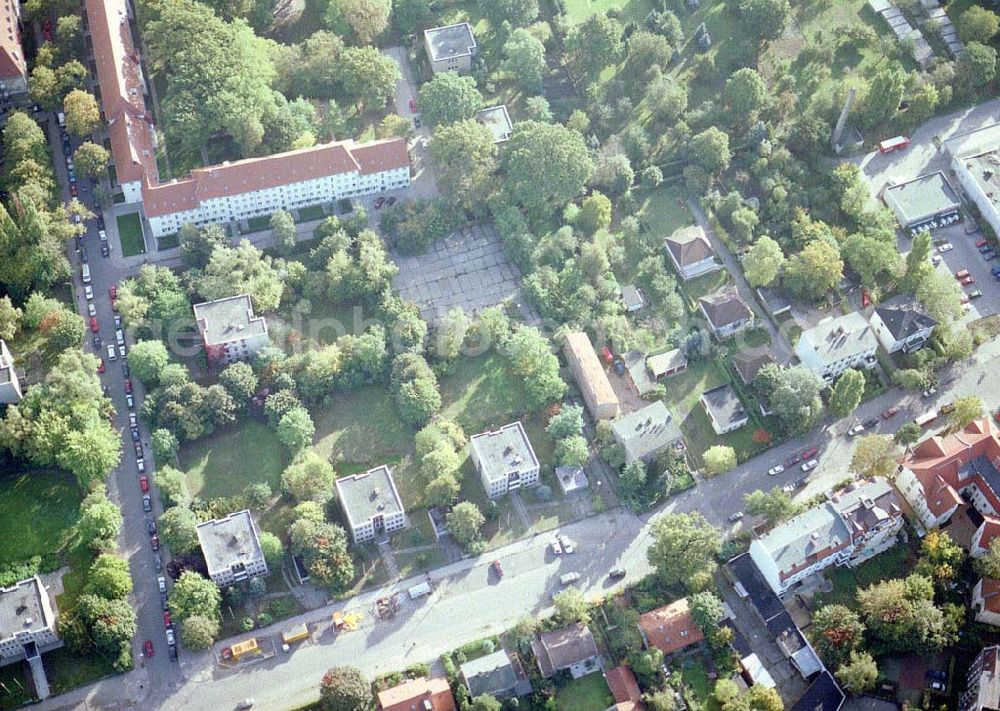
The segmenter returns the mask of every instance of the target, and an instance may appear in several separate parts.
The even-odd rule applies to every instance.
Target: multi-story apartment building
[[[490,498],[496,498],[524,486],[533,486],[539,483],[540,466],[531,444],[520,421],[503,426],[497,430],[473,435],[470,439],[470,450],[472,459],[487,493]]]
[[[355,543],[359,543],[374,539],[380,533],[388,534],[401,529],[406,525],[405,514],[402,502],[395,485],[391,470],[384,465],[362,473],[336,480],[335,486],[338,499],[345,514],[350,532]]]
[[[802,364],[828,383],[832,383],[836,378],[850,368],[860,368],[869,369],[877,363],[876,356],[879,342],[865,318],[857,311],[826,321],[802,333],[795,347],[795,352]]]
[[[226,518],[210,520],[198,525],[196,529],[199,543],[206,562],[210,579],[220,587],[225,587],[255,577],[267,575],[268,569],[260,543],[258,531],[249,510],[230,513]]]
[[[809,576],[832,565],[854,567],[892,546],[904,521],[900,500],[891,485],[884,479],[876,478],[871,480],[853,483],[830,497],[826,502],[803,513],[780,525],[750,543],[749,555],[774,593],[781,595]]]
[[[39,578],[35,576],[19,582],[7,588],[0,588],[0,666],[26,659],[63,645],[56,631],[56,615],[47,591]]]
[[[967,673],[966,691],[959,698],[958,711],[990,711],[1000,708],[1000,646],[992,645],[981,650],[971,665]]]
[[[265,319],[254,315],[252,303],[249,296],[244,294],[193,305],[194,316],[209,362],[215,364],[226,363],[248,359],[270,343]]]
[[[13,404],[19,402],[22,397],[22,393],[18,377],[14,367],[13,358],[4,340],[0,339],[0,404]]]
[[[27,91],[27,68],[21,40],[20,15],[20,0],[0,0],[0,89],[9,94],[23,93]]]

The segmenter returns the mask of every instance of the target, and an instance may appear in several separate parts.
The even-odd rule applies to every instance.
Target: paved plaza
[[[500,239],[491,224],[478,224],[461,230],[442,240],[435,242],[425,254],[412,256],[393,255],[399,270],[395,283],[403,298],[417,304],[425,321],[432,321],[444,316],[452,308],[460,306],[469,314],[508,299],[518,300],[521,277],[519,270],[507,260],[501,249]]]

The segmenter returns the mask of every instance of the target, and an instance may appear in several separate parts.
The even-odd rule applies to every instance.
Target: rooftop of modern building
[[[490,481],[502,479],[511,471],[523,471],[538,467],[538,460],[522,424],[518,421],[503,426],[496,430],[492,430],[474,435],[470,438],[470,444],[479,457],[483,470]]]
[[[40,579],[36,576],[16,583],[6,588],[0,588],[0,640],[12,638],[18,633],[31,631],[53,626],[55,621],[50,599]]]
[[[372,518],[379,515],[385,516],[404,512],[403,505],[395,484],[392,472],[388,466],[383,465],[364,472],[338,479],[335,484],[338,497],[353,527],[367,522]]]
[[[488,128],[491,132],[494,138],[494,142],[499,143],[505,142],[509,139],[513,129],[513,124],[507,109],[506,105],[501,104],[496,106],[488,107],[481,110],[476,114],[476,120]]]
[[[210,345],[227,343],[235,340],[268,333],[264,318],[255,316],[249,295],[244,294],[193,305],[194,315],[205,340]]]
[[[886,188],[883,193],[884,199],[896,212],[905,226],[918,222],[930,216],[959,207],[960,203],[957,193],[951,186],[943,172],[937,171]]]
[[[201,549],[207,564],[209,575],[229,569],[233,566],[251,560],[263,559],[263,553],[260,545],[258,532],[249,509],[231,513],[224,518],[210,520],[198,525],[196,530]]]
[[[440,61],[451,58],[474,54],[477,45],[471,25],[467,21],[450,25],[427,29],[424,34],[428,45],[432,61]]]

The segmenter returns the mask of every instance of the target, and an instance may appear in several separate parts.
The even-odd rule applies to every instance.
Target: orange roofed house
[[[643,711],[645,707],[641,700],[641,691],[633,673],[628,666],[622,665],[605,672],[605,679],[616,703],[607,711]]]
[[[272,214],[279,209],[292,209],[409,186],[410,162],[406,141],[398,138],[356,144],[352,141],[337,142],[196,169],[187,177],[161,184],[156,164],[157,134],[145,97],[149,92],[130,30],[130,7],[127,0],[84,0],[92,42],[103,109],[108,129],[114,173],[126,204],[141,203],[150,228],[155,238],[174,233],[185,223],[200,225],[228,222]]]
[[[640,615],[638,624],[647,647],[656,647],[668,656],[700,642],[704,639],[704,635],[691,616],[687,598],[683,598],[670,604]]]
[[[945,524],[960,506],[967,504],[972,506],[982,520],[971,542],[971,555],[980,555],[987,549],[992,539],[1000,533],[1000,435],[990,419],[985,417],[967,424],[961,431],[944,437],[936,436],[923,440],[903,461],[895,484],[925,528],[934,528]]]
[[[420,677],[381,692],[377,696],[377,711],[456,711],[456,705],[446,678],[432,678]]]
[[[20,0],[0,0],[0,89],[9,94],[23,93],[27,91],[27,72],[25,59],[21,41],[20,18]]]

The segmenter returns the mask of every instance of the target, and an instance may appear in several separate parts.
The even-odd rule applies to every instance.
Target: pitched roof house
[[[691,615],[687,598],[683,598],[670,604],[640,615],[638,625],[647,647],[656,647],[666,655],[673,654],[702,641],[705,637]]]
[[[919,350],[930,338],[938,322],[914,308],[877,306],[868,320],[882,347],[890,354],[901,351],[908,354]]]
[[[973,539],[972,555],[983,552],[994,535],[1000,532],[1000,436],[989,416],[968,423],[962,430],[946,436],[933,436],[919,443],[903,460],[895,484],[924,527],[933,528],[944,524],[963,503],[963,492],[984,520]]]
[[[701,225],[691,225],[678,229],[665,240],[666,251],[678,274],[684,281],[721,269],[721,265],[715,258],[715,253]]]
[[[565,335],[564,354],[577,382],[589,411],[595,419],[614,419],[620,412],[619,400],[598,358],[588,335],[581,330]]]
[[[606,672],[605,679],[616,703],[612,708],[616,711],[642,711],[645,707],[641,700],[641,690],[632,671],[628,666],[621,665]]]
[[[447,680],[442,677],[430,679],[426,677],[419,677],[383,691],[377,695],[377,711],[453,711],[457,708]]]
[[[856,311],[845,315],[825,321],[813,328],[803,331],[795,347],[795,352],[800,362],[829,383],[849,368],[872,368],[876,363],[875,356],[879,341],[863,316]]]
[[[748,350],[736,354],[731,357],[732,366],[739,376],[742,382],[746,385],[751,384],[756,377],[759,370],[765,365],[776,362],[774,357],[764,350]]]
[[[521,696],[531,691],[531,686],[520,667],[516,668],[514,662],[503,648],[493,653],[465,663],[460,666],[460,677],[472,697],[486,694],[499,698],[514,696]]]
[[[664,449],[681,440],[684,436],[678,424],[661,400],[657,400],[643,408],[620,418],[614,422],[612,428],[616,441],[624,447],[626,464],[639,459],[648,462]]]
[[[974,587],[972,595],[972,607],[976,612],[976,620],[982,623],[1000,627],[1000,580],[992,578],[981,578]]]
[[[548,678],[563,670],[569,670],[572,677],[577,678],[599,670],[598,652],[594,638],[588,627],[581,622],[555,630],[541,633],[531,641],[531,646],[537,660],[542,677]]]
[[[755,317],[754,312],[746,303],[735,289],[728,288],[699,298],[699,307],[709,325],[710,330],[717,338],[724,339],[753,326]]]
[[[745,425],[749,420],[749,416],[736,392],[728,382],[703,393],[700,400],[716,434],[721,435],[731,432]]]

